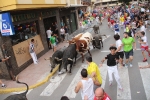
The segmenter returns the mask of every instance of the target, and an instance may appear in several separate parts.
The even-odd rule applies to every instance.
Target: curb
[[[42,85],[45,83],[55,74],[59,67],[59,65],[57,65],[53,70],[53,72],[51,73],[42,81],[33,85],[29,86],[29,89],[33,89]],[[4,94],[14,92],[19,92],[27,90],[26,89],[26,87],[21,87],[19,88],[10,88],[6,89],[8,88],[4,89],[0,89],[0,94]]]

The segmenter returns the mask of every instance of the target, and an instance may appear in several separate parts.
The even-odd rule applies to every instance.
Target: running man
[[[143,62],[146,62],[147,60],[146,56],[144,52],[145,51],[147,51],[150,58],[150,52],[148,44],[147,38],[144,31],[142,31],[141,33],[140,31],[140,35],[141,39],[138,41],[140,43],[141,47],[142,54],[144,58]]]
[[[108,49],[112,52],[106,56],[101,62],[100,66],[102,66],[102,65],[107,58],[108,73],[109,77],[109,84],[111,87],[113,80],[112,74],[114,74],[115,79],[118,85],[118,87],[120,90],[124,90],[123,89],[120,83],[120,78],[118,73],[117,64],[118,60],[119,62],[119,57],[117,53],[116,52],[117,48],[113,46],[112,46]]]
[[[132,67],[133,53],[133,45],[135,50],[136,50],[136,45],[135,41],[133,37],[129,37],[128,33],[126,32],[124,32],[124,38],[122,39],[123,47],[126,59],[125,67],[128,67],[128,64],[131,68]]]
[[[91,56],[87,56],[86,59],[88,65],[87,72],[88,70],[88,75],[94,80],[94,84],[97,86],[101,86],[102,82],[102,78],[98,67],[96,63],[92,62],[92,57]]]
[[[117,24],[116,21],[114,21],[114,26],[115,36],[116,34],[120,35],[119,26],[118,22]]]
[[[95,94],[94,100],[112,100],[110,98],[104,90],[104,89],[99,87],[99,88],[96,89]]]
[[[119,58],[119,62],[121,66],[124,66],[123,61],[124,55],[123,48],[123,44],[121,40],[120,39],[120,35],[114,35],[114,39],[116,40],[116,44],[115,45],[117,48],[116,53],[118,54]]]
[[[78,93],[81,89],[81,94],[82,100],[93,100],[94,98],[94,89],[93,91],[94,87],[94,83],[92,78],[88,78],[88,73],[86,69],[82,69],[81,72],[81,74],[82,80],[78,82],[77,86],[76,86],[74,91],[76,92],[74,93]],[[85,99],[86,96],[87,99]]]

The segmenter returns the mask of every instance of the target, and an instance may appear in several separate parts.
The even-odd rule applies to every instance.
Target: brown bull
[[[89,56],[92,56],[90,52],[89,44],[86,44],[88,43],[84,40],[80,40],[76,41],[76,51],[80,53],[82,57],[82,62],[84,62],[84,57],[83,53],[87,51],[89,51],[87,52],[91,55]]]
[[[83,34],[81,33],[79,34],[72,38],[73,39],[69,41],[69,44],[73,43],[77,43],[75,42],[77,41],[81,38]]]

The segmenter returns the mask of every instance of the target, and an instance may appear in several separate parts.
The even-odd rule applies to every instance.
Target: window
[[[34,22],[25,23],[17,25],[14,26],[15,34],[16,35],[10,36],[11,38],[12,45],[15,45],[26,40],[35,36],[39,33],[39,32],[38,28],[39,30],[38,25],[38,21],[32,21]]]

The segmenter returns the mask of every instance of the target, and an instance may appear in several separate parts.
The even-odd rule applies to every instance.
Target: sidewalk
[[[47,82],[56,71],[57,73],[58,67],[59,66],[55,67],[55,68],[51,74],[50,72],[51,68],[52,67],[48,65],[50,65],[50,61],[46,60],[43,59],[46,58],[50,58],[48,57],[52,56],[53,52],[54,51],[50,50],[38,59],[39,63],[36,65],[32,64],[30,65],[25,69],[21,72],[20,72],[18,76],[18,80],[21,82],[24,82],[28,84],[30,89],[36,88],[37,87]],[[1,80],[8,86],[5,88],[0,88],[0,94],[13,92],[17,92],[26,90],[26,89],[25,85],[21,85],[15,82],[16,81],[8,80],[3,80],[5,79]],[[79,33],[83,33],[81,28],[77,30],[69,36],[69,40],[70,39]],[[68,46],[68,43],[64,42],[63,43],[59,43],[57,49],[59,49],[65,46]],[[90,28],[85,31],[88,31],[90,32],[94,29]],[[96,23],[92,23],[94,24],[90,26],[92,26]]]

